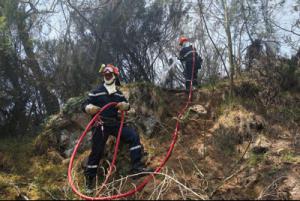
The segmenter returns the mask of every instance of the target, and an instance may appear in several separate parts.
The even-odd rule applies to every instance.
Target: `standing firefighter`
[[[201,69],[202,59],[198,54],[194,47],[190,44],[189,40],[185,37],[181,37],[179,40],[179,44],[181,48],[179,55],[179,60],[183,63],[184,67],[184,74],[186,82],[185,81],[186,90],[189,90],[190,86],[190,82],[192,78],[193,70],[193,58],[195,55],[195,63],[193,81],[193,86],[196,87],[198,86],[197,79],[198,70]]]
[[[122,93],[122,92],[117,89],[116,85],[116,81],[119,74],[118,68],[110,64],[106,65],[102,65],[99,72],[104,76],[104,84],[99,85],[96,89],[89,93],[89,97],[82,103],[82,110],[87,113],[93,116],[104,106],[109,103],[114,102],[119,103],[114,107],[112,107],[104,111],[101,115],[102,124],[93,127],[92,147],[91,152],[88,158],[87,166],[84,172],[86,179],[86,189],[88,193],[92,193],[95,187],[96,175],[100,160],[104,151],[105,145],[109,135],[117,136],[120,125],[120,119],[118,116],[118,110],[123,111],[127,111],[130,109],[130,105]],[[125,125],[124,126],[121,135],[121,141],[130,144],[130,151],[129,149],[132,165],[132,174],[136,174],[142,172],[148,172],[153,171],[145,166],[141,161],[142,155],[142,146],[138,134],[132,129]]]

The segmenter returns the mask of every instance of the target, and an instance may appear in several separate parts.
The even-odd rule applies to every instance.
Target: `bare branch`
[[[293,29],[289,30],[287,29],[282,27],[274,22],[275,21],[269,20],[269,22],[270,22],[275,26],[278,28],[279,28],[284,31],[289,32],[295,35],[300,36],[300,33],[298,33],[292,30]]]
[[[200,16],[202,17],[205,27],[206,30],[209,38],[216,50],[219,55],[219,56],[221,59],[222,63],[224,67],[224,69],[226,72],[227,76],[231,76],[230,75],[228,71],[224,60],[218,48],[212,38],[208,29],[208,27],[206,21],[206,20],[202,11],[201,5],[203,4],[199,1],[201,0],[198,0],[198,4],[200,11]]]

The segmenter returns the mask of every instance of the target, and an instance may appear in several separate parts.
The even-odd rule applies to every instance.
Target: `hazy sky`
[[[45,24],[43,31],[45,38],[57,38],[63,35],[65,32],[66,23],[64,17],[61,6],[64,6],[60,4],[56,7],[57,13],[51,16],[44,20]],[[275,15],[275,20],[278,25],[288,30],[292,30],[291,29],[292,24],[295,24],[296,20],[300,20],[300,12],[295,12],[294,7],[296,4],[296,0],[286,0],[286,2],[283,9],[280,9]],[[300,37],[283,30],[276,28],[278,35],[281,40],[281,53],[290,56],[291,54],[295,54],[295,50],[291,49],[290,45],[284,43],[283,37],[290,37],[296,47],[299,47],[300,43]],[[47,0],[46,6],[51,7],[52,0]],[[295,29],[295,32],[300,33],[299,26],[298,29]],[[274,2],[279,2],[282,0],[274,0]],[[191,21],[191,26],[196,23]],[[189,2],[194,1],[196,2],[196,0],[189,0]],[[68,14],[67,10],[65,14]]]
[[[285,5],[281,12],[278,13],[276,18],[276,22],[282,27],[288,30],[291,30],[291,25],[296,23],[297,20],[300,20],[300,9],[299,7],[298,10],[299,12],[295,12],[294,8],[296,4],[296,0],[287,0]],[[282,30],[278,29],[281,36],[289,36],[291,37],[293,41],[297,42],[297,44],[295,44],[299,49],[300,45],[300,37],[298,36]],[[291,53],[294,54],[295,54],[295,50],[292,50],[287,44],[283,43],[282,44],[282,53],[290,55]],[[299,34],[300,34],[300,30],[298,26],[298,29],[295,29],[295,32]]]

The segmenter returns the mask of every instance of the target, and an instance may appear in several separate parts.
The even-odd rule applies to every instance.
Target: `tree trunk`
[[[21,84],[20,82],[24,81],[22,76],[24,76],[18,71],[18,67],[17,60],[10,55],[5,53],[5,51],[0,51],[0,64],[4,71],[5,76],[7,77],[13,86],[14,91],[10,94],[13,98],[12,100],[14,104],[13,103],[13,108],[11,109],[10,116],[9,121],[8,119],[9,124],[6,124],[6,126],[2,134],[6,136],[10,136],[13,134],[23,134],[21,133],[25,131],[22,129],[26,126],[25,123],[24,119],[26,118],[26,114],[25,107],[28,100],[28,98],[26,93],[27,92],[22,89]]]
[[[224,8],[224,13],[225,25],[224,23],[227,40],[228,50],[228,55],[230,67],[230,94],[232,97],[233,93],[234,81],[235,68],[233,56],[233,49],[231,33],[230,29],[230,25],[231,23],[228,15],[228,11],[227,2],[222,1]]]
[[[28,66],[32,71],[33,74],[36,79],[36,86],[40,92],[40,94],[43,100],[47,114],[50,115],[59,112],[59,103],[57,97],[53,94],[51,93],[47,87],[46,79],[45,78],[33,51],[33,45],[27,29],[26,27],[24,15],[22,15],[22,10],[19,14],[19,18],[15,21],[17,21],[17,27],[20,39],[23,45],[28,61]]]

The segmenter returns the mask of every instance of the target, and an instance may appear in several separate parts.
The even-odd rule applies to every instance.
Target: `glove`
[[[92,104],[88,104],[85,108],[85,110],[88,114],[93,115],[97,113],[101,108]]]
[[[117,104],[116,107],[117,108],[122,111],[127,111],[131,108],[130,107],[129,103],[123,102],[121,102]]]

